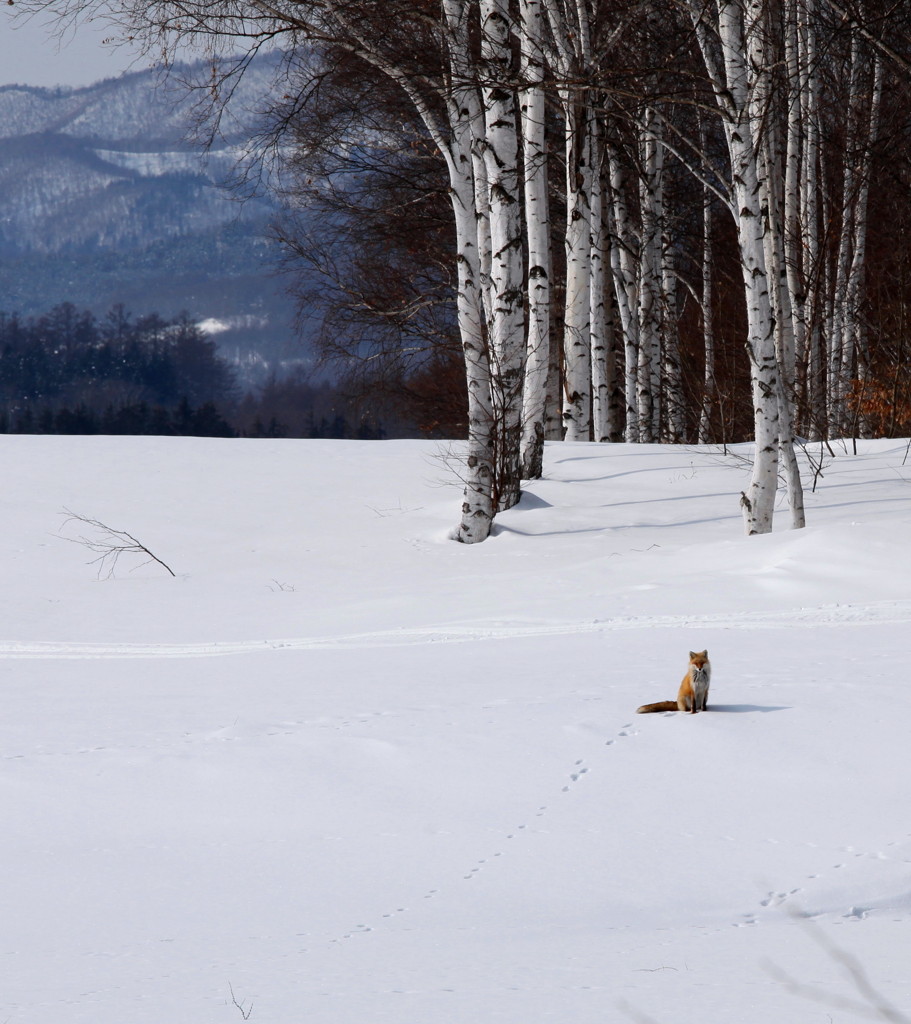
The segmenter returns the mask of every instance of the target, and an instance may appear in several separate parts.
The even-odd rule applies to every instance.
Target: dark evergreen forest
[[[101,319],[66,302],[42,316],[22,318],[0,312],[0,433],[171,435],[226,437],[318,437],[371,439],[384,436],[384,427],[364,417],[334,384],[310,384],[303,376],[273,378],[256,393],[241,394],[232,365],[219,355],[215,343],[184,315],[170,320],[152,314],[135,319],[117,306]]]

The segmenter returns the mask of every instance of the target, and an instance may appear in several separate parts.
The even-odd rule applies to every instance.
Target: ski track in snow
[[[53,642],[49,641],[0,641],[0,659],[59,659],[63,660],[215,657],[278,651],[379,648],[577,635],[612,631],[663,628],[684,628],[783,629],[813,626],[878,625],[911,622],[911,601],[890,601],[856,605],[838,604],[780,611],[727,613],[700,615],[622,617],[555,624],[513,623],[481,623],[385,630],[332,636],[171,644]]]

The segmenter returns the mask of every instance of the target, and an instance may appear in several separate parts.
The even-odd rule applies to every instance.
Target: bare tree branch
[[[98,565],[98,578],[109,579],[113,577],[120,557],[125,554],[136,554],[148,557],[133,569],[137,569],[153,561],[163,567],[172,577],[176,576],[175,572],[135,537],[127,531],[114,529],[99,520],[65,509],[60,514],[65,517],[60,530],[75,522],[96,531],[96,536],[86,535],[61,538],[74,543],[80,544],[98,555],[89,564]]]

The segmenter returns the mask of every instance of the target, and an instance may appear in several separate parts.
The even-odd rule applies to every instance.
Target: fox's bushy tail
[[[670,711],[678,711],[678,706],[677,701],[667,700],[646,704],[641,706],[637,709],[637,713],[646,713]]]

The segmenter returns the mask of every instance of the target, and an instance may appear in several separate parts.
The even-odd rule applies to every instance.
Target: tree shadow
[[[518,502],[514,507],[521,510],[528,510],[554,507],[551,503],[533,493],[523,489],[520,494],[520,498]]]
[[[725,704],[709,703],[708,712],[743,713],[766,713],[787,710],[791,710],[790,706],[780,706],[744,704]]]

